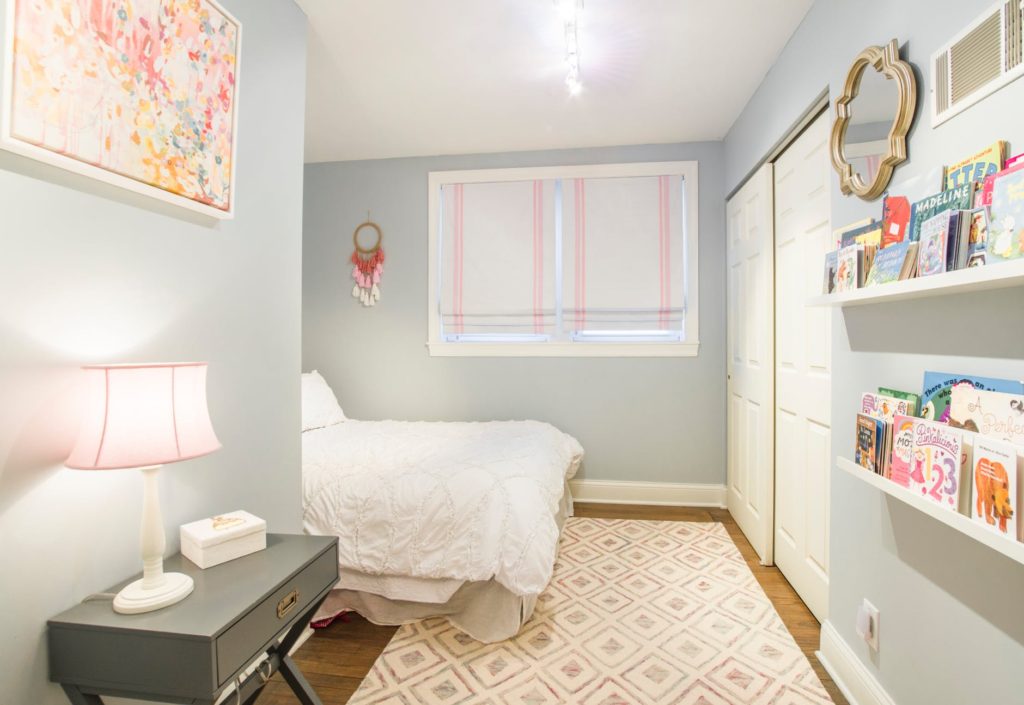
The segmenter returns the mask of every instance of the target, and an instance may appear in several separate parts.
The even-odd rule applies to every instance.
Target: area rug
[[[535,614],[514,639],[489,645],[475,641],[441,618],[400,627],[351,701],[349,705],[553,705],[557,703],[595,705],[800,705],[830,703],[829,696],[721,524],[570,518],[565,528],[552,581],[538,602]]]

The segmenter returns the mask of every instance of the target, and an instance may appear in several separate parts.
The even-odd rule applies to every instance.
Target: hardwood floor
[[[753,550],[727,510],[714,508],[688,508],[576,503],[574,515],[582,517],[705,522],[720,522],[724,525],[763,589],[770,599],[790,632],[809,660],[834,701],[839,705],[848,704],[814,654],[819,644],[820,625],[776,567],[761,567]],[[376,626],[355,615],[351,615],[348,621],[337,621],[328,628],[320,630],[295,653],[295,660],[319,695],[325,705],[344,705],[355,691],[397,628]],[[298,701],[278,675],[271,681],[258,701],[260,705],[294,705]]]

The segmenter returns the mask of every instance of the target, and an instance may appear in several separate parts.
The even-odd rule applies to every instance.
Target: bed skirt
[[[376,625],[400,625],[432,617],[447,617],[452,624],[476,640],[486,643],[502,641],[516,635],[533,614],[538,595],[518,596],[498,582],[493,580],[463,583],[446,602],[431,603],[392,599],[371,592],[341,588],[332,591],[322,605],[313,622],[328,620],[342,612],[354,611]],[[573,514],[573,502],[567,481],[556,519],[560,532],[567,518]]]

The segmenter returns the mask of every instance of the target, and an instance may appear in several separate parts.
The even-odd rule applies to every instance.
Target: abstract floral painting
[[[240,24],[212,0],[10,0],[3,121],[4,146],[36,158],[220,217],[232,214]]]

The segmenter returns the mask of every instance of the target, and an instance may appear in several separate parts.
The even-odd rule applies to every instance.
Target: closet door
[[[772,164],[765,164],[727,203],[728,320],[727,335],[727,395],[727,504],[730,512],[765,565],[772,564],[774,459],[773,266]]]
[[[820,293],[824,255],[831,248],[830,207],[829,117],[824,112],[776,159],[774,172],[775,230],[775,562],[820,622],[828,616],[829,477],[831,452],[830,392],[831,388],[831,320],[828,307],[806,307],[807,298]]]

